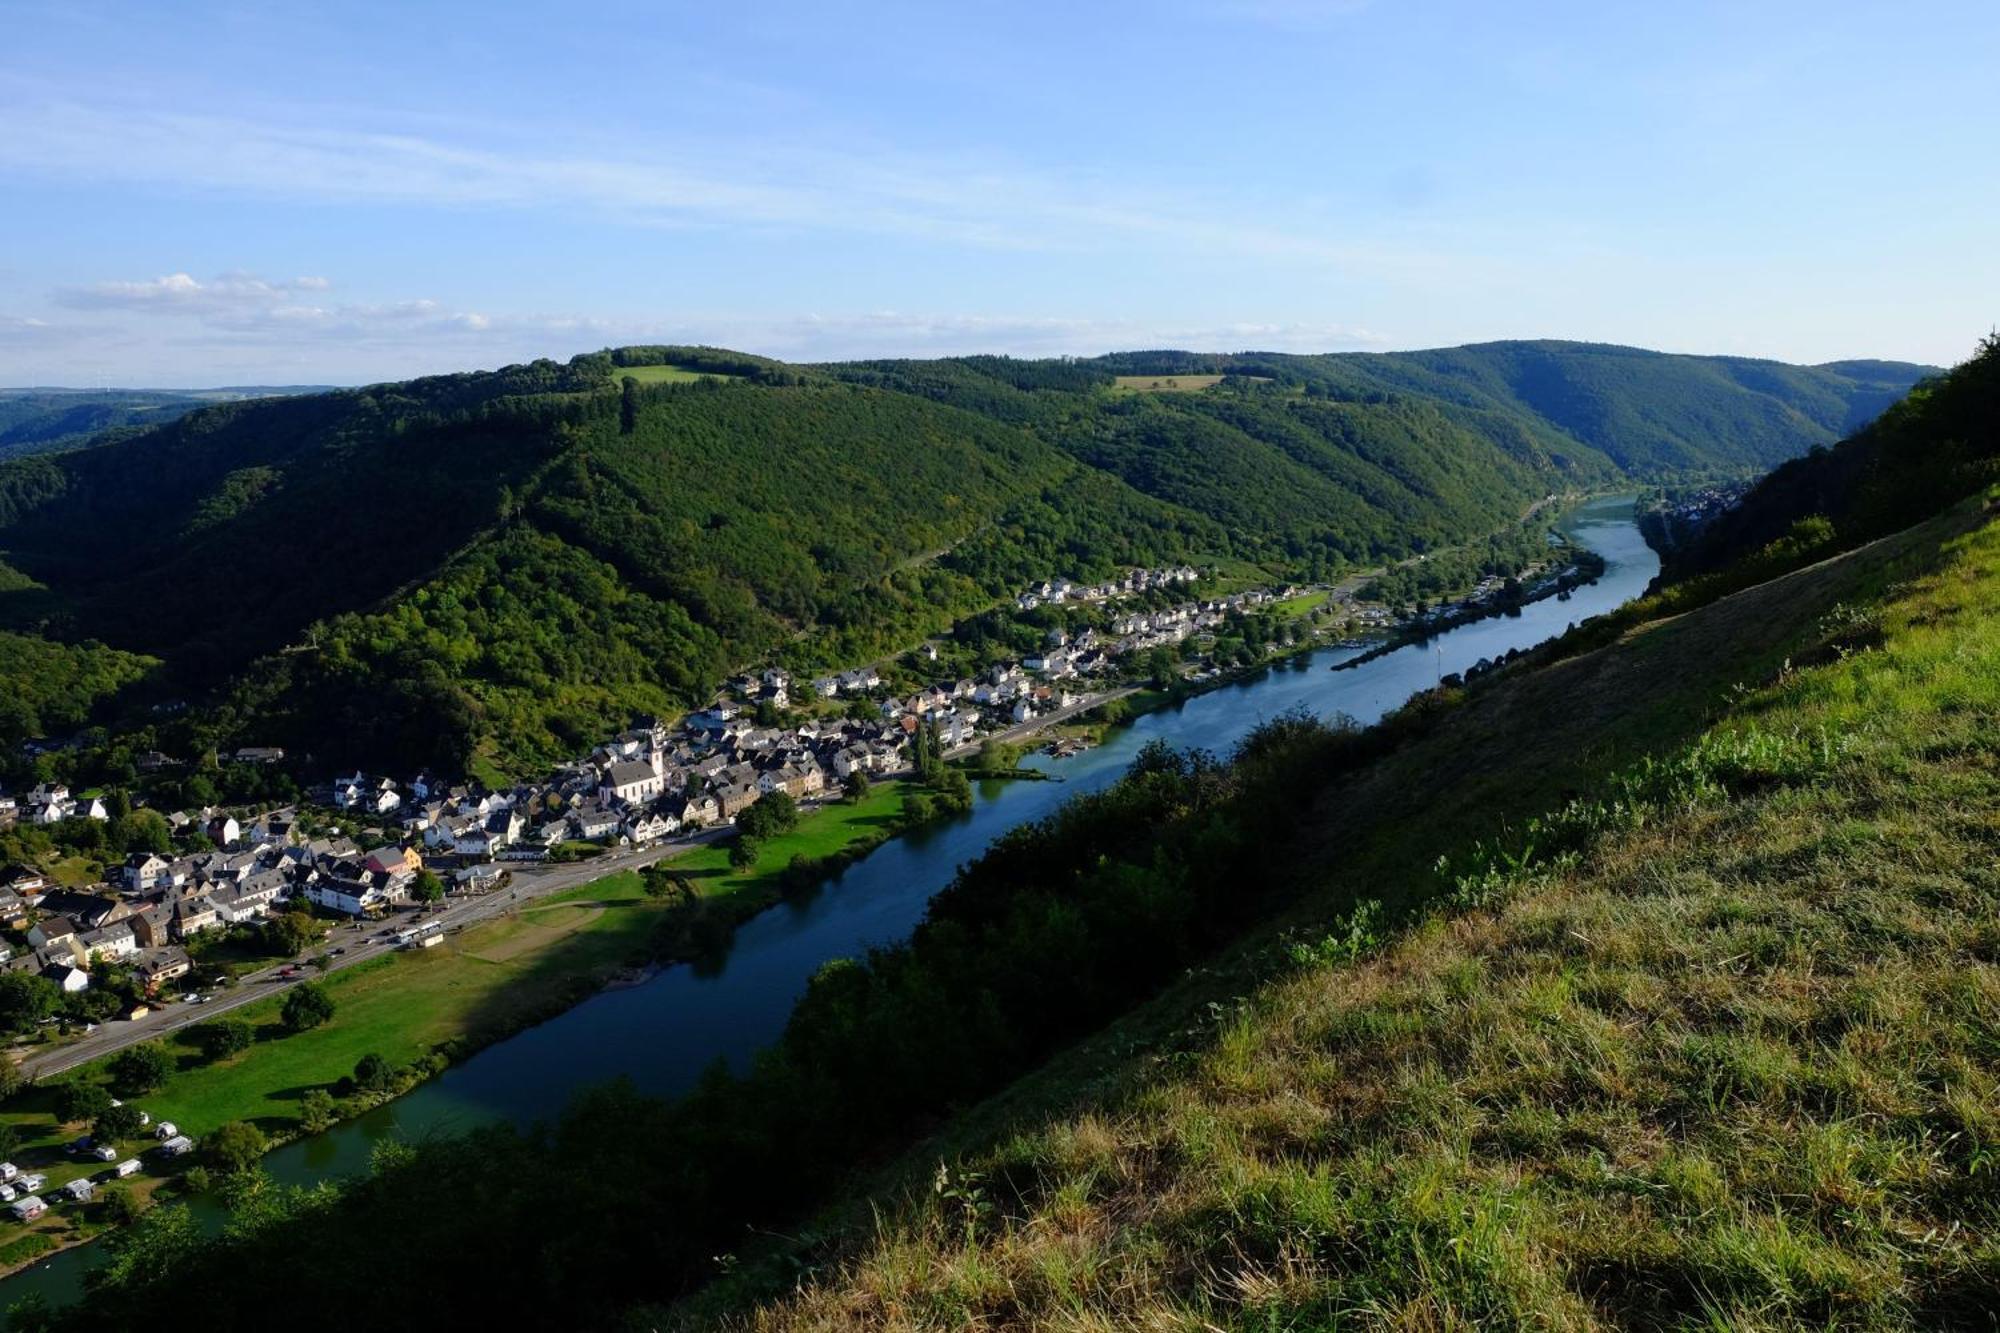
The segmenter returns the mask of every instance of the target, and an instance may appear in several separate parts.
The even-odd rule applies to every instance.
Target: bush
[[[124,1226],[137,1219],[142,1209],[128,1188],[120,1184],[106,1189],[99,1196],[98,1212],[101,1220],[110,1226]]]
[[[337,1109],[333,1096],[325,1088],[312,1088],[305,1093],[300,1104],[300,1126],[303,1132],[310,1134],[320,1133],[331,1127],[337,1115]]]
[[[363,1091],[377,1093],[388,1091],[394,1080],[394,1070],[383,1057],[375,1053],[370,1053],[363,1056],[354,1068],[353,1079],[355,1085]]]
[[[262,928],[266,946],[274,952],[288,956],[295,955],[310,946],[321,934],[318,923],[304,911],[289,911],[269,919]]]
[[[224,1018],[199,1026],[191,1034],[202,1053],[211,1062],[220,1060],[249,1048],[254,1039],[255,1031],[250,1021],[234,1018]]]
[[[147,1042],[127,1048],[113,1057],[108,1066],[113,1085],[122,1094],[131,1096],[152,1092],[162,1085],[173,1070],[173,1059],[159,1043]]]
[[[297,987],[286,996],[281,1008],[281,1021],[287,1030],[294,1033],[306,1031],[330,1021],[335,1011],[335,1002],[325,988],[315,983],[307,983]]]
[[[269,1147],[264,1133],[248,1122],[234,1121],[221,1125],[208,1136],[203,1145],[204,1157],[215,1169],[231,1176],[250,1170]]]
[[[120,1104],[106,1107],[94,1120],[92,1132],[95,1139],[113,1141],[132,1138],[140,1134],[144,1127],[140,1110],[129,1104]]]
[[[54,1100],[54,1112],[59,1123],[71,1123],[93,1121],[110,1105],[110,1094],[102,1085],[79,1078],[56,1084]]]
[[[737,824],[741,835],[759,839],[782,834],[798,826],[799,814],[797,803],[787,792],[773,791],[748,808],[738,817]]]

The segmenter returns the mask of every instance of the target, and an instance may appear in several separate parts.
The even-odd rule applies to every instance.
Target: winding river
[[[1370,724],[1440,677],[1516,648],[1528,648],[1642,593],[1660,566],[1634,522],[1632,496],[1586,501],[1555,525],[1606,558],[1604,575],[1562,600],[1547,598],[1511,614],[1470,623],[1340,672],[1328,668],[1360,650],[1325,649],[1139,719],[1080,757],[1027,761],[1063,779],[1059,782],[986,782],[970,814],[887,843],[803,902],[775,907],[741,927],[726,959],[715,970],[669,967],[640,984],[603,992],[553,1019],[489,1047],[390,1105],[272,1153],[264,1164],[275,1179],[296,1184],[364,1170],[378,1140],[446,1135],[500,1118],[525,1123],[554,1116],[577,1087],[623,1075],[645,1092],[671,1095],[689,1088],[718,1058],[739,1066],[778,1036],[795,1001],[821,963],[904,938],[921,921],[930,898],[1002,832],[1043,815],[1074,794],[1105,788],[1119,777],[1139,749],[1153,740],[1225,753],[1261,721],[1300,706],[1322,715],[1344,713]],[[85,1244],[0,1282],[0,1310],[34,1291],[56,1304],[77,1300],[94,1248]],[[196,1202],[204,1221],[220,1221],[217,1205]]]

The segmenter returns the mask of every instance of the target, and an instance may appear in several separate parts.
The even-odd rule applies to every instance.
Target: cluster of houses
[[[745,808],[776,790],[805,801],[842,786],[854,772],[880,776],[906,768],[911,736],[930,727],[947,750],[965,746],[992,732],[1076,703],[1080,695],[1066,683],[1108,671],[1117,656],[1217,625],[1228,612],[1269,599],[1268,593],[1254,592],[1122,619],[1116,637],[1052,630],[1045,647],[1018,662],[997,663],[977,677],[941,682],[907,696],[881,697],[872,719],[811,717],[785,726],[762,726],[755,719],[756,704],[790,708],[796,690],[821,699],[877,697],[884,681],[875,666],[862,666],[801,683],[777,666],[736,679],[729,693],[674,727],[652,726],[628,730],[542,781],[501,792],[437,789],[424,777],[404,786],[357,772],[334,783],[328,794],[332,804],[370,816],[395,819],[430,852],[480,860],[535,861],[565,843],[623,840],[637,846],[734,820]],[[1022,595],[1042,601],[1091,601],[1193,583],[1198,573],[1184,567],[1140,571],[1097,585],[1052,580]],[[919,654],[936,661],[935,647]]]
[[[19,867],[0,875],[0,926],[25,938],[29,949],[18,954],[1,949],[0,970],[25,970],[46,976],[69,994],[89,988],[92,968],[108,963],[123,966],[149,995],[192,970],[187,944],[201,933],[258,921],[293,903],[309,903],[354,916],[403,901],[423,862],[415,851],[391,844],[366,852],[348,838],[308,838],[290,811],[262,816],[246,824],[220,813],[206,823],[216,849],[171,856],[150,852],[132,853],[120,869],[119,882],[82,889],[54,886],[40,872]]]
[[[1042,605],[1070,602],[1099,602],[1159,589],[1191,585],[1200,577],[1195,569],[1184,565],[1167,569],[1133,569],[1123,576],[1094,584],[1079,584],[1067,579],[1048,580],[1035,585],[1019,594],[1016,599],[1017,609],[1031,610]]]
[[[108,819],[109,813],[102,799],[94,795],[73,796],[68,787],[60,784],[45,783],[37,786],[20,798],[0,794],[0,826],[21,822],[42,826],[53,825],[73,818]]]

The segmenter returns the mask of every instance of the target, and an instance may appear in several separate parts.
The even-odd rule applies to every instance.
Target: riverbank
[[[1335,664],[1332,669],[1336,671],[1351,669],[1412,644],[1420,644],[1440,633],[1483,620],[1519,612],[1523,607],[1554,597],[1561,597],[1595,580],[1603,573],[1602,562],[1581,558],[1531,588],[1517,599],[1474,604],[1457,604],[1399,627],[1355,657]]]
[[[258,999],[228,1014],[253,1028],[249,1048],[219,1061],[204,1060],[187,1028],[164,1044],[175,1065],[158,1090],[128,1100],[197,1139],[232,1120],[255,1124],[273,1148],[366,1112],[492,1044],[548,1019],[622,978],[665,961],[655,947],[661,925],[677,906],[648,896],[636,869],[608,867],[604,875],[451,934],[436,948],[398,952],[329,973],[319,981],[335,1002],[333,1020],[303,1033],[284,1032],[278,994]],[[796,829],[765,841],[752,868],[734,870],[725,843],[690,846],[666,860],[725,929],[756,916],[796,889],[795,857],[822,863],[858,848],[871,848],[902,825],[906,783],[892,779],[875,783],[860,801],[830,803],[804,813]],[[19,1137],[16,1165],[48,1176],[50,1189],[103,1168],[102,1162],[69,1158],[63,1148],[89,1125],[57,1121],[53,1084],[17,1095],[0,1115]],[[100,1203],[52,1210],[32,1224],[0,1221],[0,1277],[103,1234]],[[363,1058],[373,1055],[391,1071],[384,1091],[342,1090]],[[125,1181],[140,1202],[179,1179],[177,1172]],[[109,1085],[108,1058],[89,1062],[64,1077]],[[335,1103],[310,1124],[306,1095],[324,1089]]]

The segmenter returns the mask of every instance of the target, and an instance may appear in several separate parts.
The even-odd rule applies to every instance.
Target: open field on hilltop
[[[1322,802],[1324,854],[1305,864],[1317,896],[1277,931],[1254,940],[911,1155],[872,1200],[813,1226],[808,1278],[711,1292],[686,1320],[767,1330],[988,1325],[1186,1329],[1987,1327],[2000,1296],[2000,860],[2000,527],[1972,508],[1688,614],[1637,628],[1616,645],[1468,695],[1436,727]]]
[[[686,383],[704,379],[736,379],[740,376],[719,372],[690,370],[675,365],[646,365],[642,366],[613,367],[612,381],[615,385],[627,377],[637,379],[641,384]]]
[[[1223,375],[1165,375],[1157,376],[1130,375],[1114,377],[1116,388],[1121,391],[1134,392],[1190,392],[1208,389],[1221,382]]]

